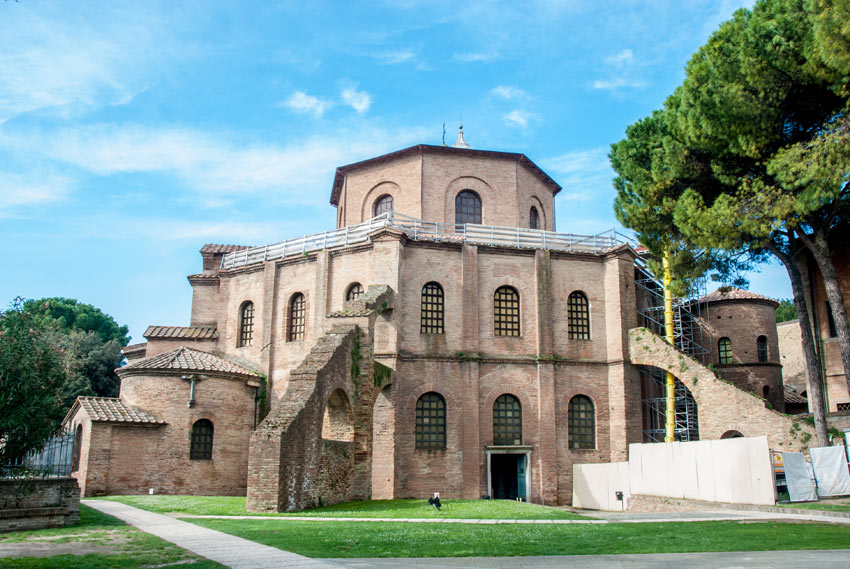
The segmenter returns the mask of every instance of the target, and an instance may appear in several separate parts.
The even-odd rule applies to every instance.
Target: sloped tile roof
[[[118,398],[92,397],[78,397],[77,401],[90,417],[92,421],[103,422],[135,423],[150,424],[166,424],[149,413],[135,409],[127,405]]]
[[[191,339],[195,340],[214,339],[218,339],[217,328],[214,326],[191,326],[187,327],[177,326],[149,326],[143,335],[146,339]]]
[[[115,371],[120,375],[127,371],[156,370],[170,370],[190,372],[214,372],[255,377],[259,374],[223,358],[209,353],[182,346],[161,354],[143,359],[120,368]]]
[[[200,250],[201,253],[219,254],[232,252],[250,248],[250,246],[229,244],[211,244],[209,243],[202,246]]]
[[[696,302],[701,303],[713,302],[727,300],[759,300],[772,302],[778,304],[774,299],[749,291],[736,288],[721,288],[710,293],[696,300]]]
[[[784,391],[785,401],[786,403],[803,404],[807,404],[807,398],[802,396],[790,387],[785,385]]]

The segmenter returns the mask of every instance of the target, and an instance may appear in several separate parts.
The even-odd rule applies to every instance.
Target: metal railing
[[[583,235],[522,228],[472,224],[451,224],[424,221],[395,212],[385,212],[363,223],[333,231],[328,231],[272,244],[229,253],[222,258],[221,268],[225,270],[320,250],[368,242],[370,232],[386,227],[403,231],[410,239],[440,242],[456,242],[490,246],[542,249],[598,254],[624,243],[635,245],[634,240],[613,229],[596,235]]]
[[[52,438],[40,449],[29,452],[24,456],[4,465],[0,465],[0,477],[61,477],[68,476],[72,473],[75,444],[75,433],[69,430],[60,432]]]

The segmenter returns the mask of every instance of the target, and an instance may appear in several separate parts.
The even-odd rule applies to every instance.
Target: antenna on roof
[[[445,137],[446,135],[446,128],[445,121],[443,121],[442,128],[442,146],[447,146]]]

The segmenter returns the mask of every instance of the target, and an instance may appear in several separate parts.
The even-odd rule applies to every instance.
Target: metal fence
[[[0,477],[61,477],[68,476],[72,473],[75,445],[75,433],[69,429],[68,431],[62,431],[49,440],[41,449],[32,451],[23,457],[14,460],[0,467]]]
[[[583,235],[522,228],[472,224],[448,224],[436,222],[428,222],[394,212],[385,212],[361,224],[284,241],[274,244],[246,249],[226,254],[222,259],[221,268],[228,269],[306,253],[313,251],[368,242],[370,233],[381,228],[387,227],[403,231],[410,239],[440,242],[456,242],[482,245],[556,250],[597,254],[623,243],[635,243],[630,238],[614,230],[594,235]]]

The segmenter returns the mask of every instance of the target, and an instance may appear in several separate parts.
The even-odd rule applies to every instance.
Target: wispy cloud
[[[570,152],[556,157],[541,161],[543,166],[562,184],[564,191],[558,198],[574,201],[584,202],[602,200],[608,198],[613,199],[614,190],[611,182],[615,175],[607,158],[608,148],[604,147],[593,148],[593,149]]]
[[[531,95],[522,89],[512,86],[499,85],[491,90],[491,94],[507,100],[514,100],[518,99],[523,100],[528,100],[532,98]]]
[[[309,95],[301,91],[295,91],[288,99],[281,104],[297,113],[312,113],[315,117],[319,118],[323,115],[325,111],[329,109],[333,106],[333,102],[328,100],[323,100],[311,95]]]
[[[356,87],[357,86],[343,89],[341,96],[344,103],[352,107],[358,114],[362,114],[370,108],[372,101],[371,97],[366,91],[357,91]]]
[[[638,80],[631,80],[624,77],[613,77],[613,78],[602,80],[597,80],[592,83],[593,88],[596,89],[614,91],[625,88],[641,88],[646,86],[645,82]]]
[[[452,59],[458,61],[466,63],[481,62],[488,62],[493,61],[499,58],[499,54],[495,52],[469,52],[465,53],[457,53],[453,54]]]
[[[40,172],[33,172],[29,174],[12,173],[0,171],[0,217],[8,217],[12,211],[26,206],[41,205],[66,200],[72,191],[73,180],[67,177],[50,174],[46,175]]]
[[[609,56],[603,60],[608,69],[608,77],[603,79],[597,79],[592,82],[592,88],[600,90],[606,90],[614,92],[624,89],[632,89],[645,87],[647,85],[644,80],[636,78],[636,73],[635,68],[638,63],[635,58],[634,52],[630,49],[625,49],[617,53]]]
[[[618,65],[623,65],[632,63],[634,59],[634,55],[632,49],[625,49],[617,54],[607,57],[605,61],[609,64]]]
[[[407,62],[413,60],[418,53],[412,49],[404,49],[386,52],[376,55],[382,65],[392,65]]]
[[[533,113],[520,109],[516,109],[502,116],[504,121],[508,126],[523,128],[526,128],[532,120],[538,118]]]

